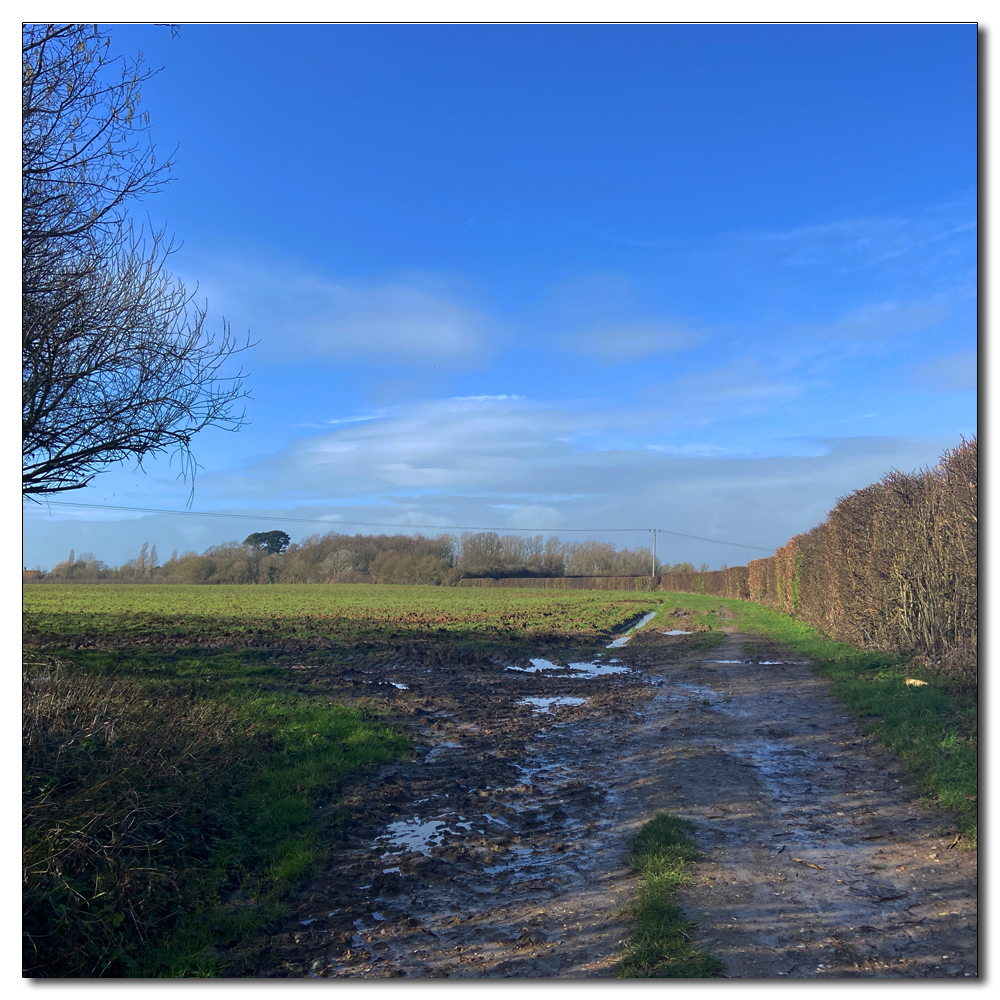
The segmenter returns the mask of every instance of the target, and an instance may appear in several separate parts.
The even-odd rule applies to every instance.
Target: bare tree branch
[[[126,203],[160,190],[168,180],[171,159],[158,163],[148,134],[149,118],[138,110],[142,85],[152,75],[141,59],[108,58],[110,38],[94,25],[23,25],[22,181],[23,496],[82,489],[108,464],[173,451],[181,458],[180,476],[193,482],[197,466],[190,448],[192,436],[209,425],[236,431],[245,421],[235,404],[244,397],[245,372],[226,373],[227,362],[250,344],[239,345],[224,320],[218,336],[206,332],[206,310],[165,267],[175,247],[164,231],[134,227],[127,217]]]

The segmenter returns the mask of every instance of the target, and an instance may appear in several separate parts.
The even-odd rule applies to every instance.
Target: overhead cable
[[[275,522],[323,525],[331,529],[341,526],[355,526],[405,529],[416,528],[446,530],[465,530],[507,532],[527,531],[561,533],[569,532],[594,534],[599,533],[652,531],[682,538],[754,550],[770,552],[774,549],[693,535],[665,529],[635,528],[562,528],[540,527],[494,527],[459,525],[415,524],[392,522],[373,522],[346,520],[310,519],[278,516],[162,509],[48,500],[43,502],[49,505],[99,510],[120,511],[154,514],[182,515]]]

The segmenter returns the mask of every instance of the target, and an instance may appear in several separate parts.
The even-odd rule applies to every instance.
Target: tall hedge
[[[664,574],[659,589],[702,593],[754,601],[802,618],[834,638],[862,648],[909,653],[942,672],[963,689],[976,687],[978,675],[978,509],[977,438],[945,452],[935,467],[915,474],[891,472],[880,481],[843,497],[822,524],[781,546],[773,557],[751,561],[747,566],[703,573]]]

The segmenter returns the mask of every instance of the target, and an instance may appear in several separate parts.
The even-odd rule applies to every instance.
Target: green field
[[[427,586],[289,584],[268,586],[98,585],[35,585],[24,588],[24,632],[27,640],[56,646],[143,647],[283,648],[291,651],[320,650],[352,656],[437,647],[451,654],[489,650],[499,645],[506,650],[527,642],[564,639],[596,643],[626,622],[658,605],[659,596],[632,592],[473,591]]]
[[[346,783],[410,750],[410,740],[385,717],[385,708],[362,698],[340,705],[321,689],[303,689],[299,673],[281,666],[283,652],[330,661],[399,653],[454,659],[524,651],[543,641],[601,644],[613,630],[656,605],[657,599],[631,593],[464,592],[449,588],[350,585],[204,586],[35,585],[24,590],[24,632],[29,648],[24,671],[25,739],[24,793],[25,969],[32,976],[212,976],[253,961],[255,941],[285,918],[285,896],[336,841]],[[225,963],[214,946],[228,942]]]

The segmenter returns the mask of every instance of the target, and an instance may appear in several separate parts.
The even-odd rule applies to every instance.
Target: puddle
[[[590,699],[585,698],[568,696],[556,696],[552,697],[529,697],[521,700],[516,704],[529,705],[538,710],[544,712],[548,712],[554,708],[584,704]]]
[[[514,848],[508,852],[505,860],[494,865],[484,866],[482,870],[487,875],[494,876],[508,874],[525,878],[531,875],[529,863],[529,859],[534,852],[529,848]]]
[[[614,665],[615,661],[606,664],[581,662],[577,663],[570,663],[570,669],[582,675],[584,679],[605,675],[621,674],[629,672],[629,667],[621,665]]]
[[[732,664],[763,665],[802,665],[800,664],[794,664],[790,661],[764,661],[742,660],[735,660],[722,659],[718,660],[702,660],[701,663]]]
[[[620,648],[624,646],[635,632],[643,627],[656,616],[656,611],[648,613],[638,622],[633,626],[623,635],[608,644],[607,648]]]
[[[615,658],[605,663],[581,662],[569,663],[569,668],[578,675],[582,674],[584,679],[604,675],[627,673],[629,668],[625,666],[612,666],[618,662]],[[530,667],[509,666],[505,669],[526,673],[538,673],[548,671],[559,671],[564,672],[565,668],[559,666],[544,658],[532,658]],[[623,645],[628,636],[624,636],[611,645]]]
[[[562,670],[562,668],[548,660],[543,658],[531,658],[530,662],[533,665],[529,667],[521,667],[514,665],[509,665],[506,669],[529,673],[536,673],[551,670]]]
[[[462,744],[456,741],[442,741],[434,745],[424,760],[432,760],[451,750],[460,749]]]
[[[400,690],[409,690],[409,686],[404,683],[393,681],[388,682],[396,688]]]
[[[606,663],[582,662],[570,663],[569,667],[574,673],[574,679],[586,679],[599,676],[627,673],[630,669],[625,666],[614,666],[619,662],[615,659],[611,659]],[[524,673],[539,673],[545,671],[559,671],[565,673],[565,669],[543,658],[532,658],[530,667],[509,666],[505,669],[513,670]],[[621,641],[616,639],[616,643]]]
[[[389,824],[384,835],[378,839],[409,852],[425,852],[434,846],[438,846],[438,839],[443,833],[447,833],[448,822],[436,820],[421,822],[419,816],[411,820],[402,820]]]
[[[688,635],[693,634],[693,632],[684,630],[675,629],[661,632],[661,634],[666,635]]]

